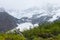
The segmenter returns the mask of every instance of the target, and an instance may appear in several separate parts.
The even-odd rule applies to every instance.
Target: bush
[[[18,34],[0,34],[0,40],[25,40],[24,36],[22,36]]]
[[[48,22],[41,24],[37,27],[35,27],[32,29],[23,31],[23,35],[27,38],[31,40],[35,39],[34,40],[39,40],[41,37],[42,39],[41,40],[43,39],[44,40],[44,39],[48,40],[52,39],[50,40],[55,40],[56,39],[57,40],[56,37],[57,35],[58,37],[57,38],[60,37],[58,35],[60,34],[60,21],[55,21],[51,23]],[[37,38],[35,38],[35,37],[36,37]]]

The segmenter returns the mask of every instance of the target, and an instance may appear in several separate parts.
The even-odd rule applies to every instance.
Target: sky
[[[37,7],[35,6],[40,7],[48,3],[54,4],[58,4],[59,5],[60,4],[60,0],[0,0],[0,7],[4,7],[6,9],[13,9],[22,10],[32,7]]]
[[[48,4],[56,5],[60,6],[60,0],[0,0],[0,7],[2,7],[7,10],[19,10],[17,11],[21,12],[23,10],[36,7],[41,8],[42,7],[43,9],[45,5],[46,7],[46,4],[50,5]],[[21,13],[15,13],[16,12],[14,11],[14,13],[9,13],[11,15],[17,18],[19,18]],[[18,17],[18,15],[19,15],[19,16]]]

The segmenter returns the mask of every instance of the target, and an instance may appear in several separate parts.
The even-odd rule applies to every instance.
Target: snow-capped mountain
[[[41,8],[35,7],[26,9],[17,13],[18,12],[14,12],[16,11],[10,13],[10,15],[11,15],[17,18],[18,19],[20,19],[18,21],[19,23],[17,28],[20,28],[21,30],[21,31],[25,29],[25,28],[28,29],[31,27],[33,28],[34,24],[36,26],[40,23],[42,23],[48,21],[52,22],[53,21],[59,19],[60,15],[60,7],[53,6],[49,5],[49,6],[44,7],[46,8]],[[9,14],[9,11],[8,12]],[[27,25],[27,26],[26,27],[26,25]]]
[[[29,8],[18,13],[16,13],[17,17],[15,17],[19,19],[18,22],[20,23],[17,28],[20,28],[21,30],[21,31],[25,29],[25,28],[28,29],[31,27],[32,29],[34,25],[35,26],[38,26],[38,24],[48,21],[53,22],[55,20],[59,19],[60,15],[60,7],[52,6],[47,6],[49,7],[41,8],[36,7],[30,8]],[[13,15],[12,14],[12,16],[13,16]],[[26,25],[27,25],[27,26],[26,27]]]
[[[60,18],[60,7],[56,6],[54,6],[48,5],[50,6],[41,7],[43,8],[35,7],[34,7],[22,10],[23,11],[19,11],[13,10],[14,11],[8,10],[6,10],[7,13],[15,18],[17,18],[16,22],[17,20],[17,24],[15,25],[19,25],[14,27],[14,28],[18,28],[16,29],[20,28],[20,31],[24,31],[22,30],[33,28],[33,26],[38,26],[38,24],[42,24],[41,23],[49,21],[50,22],[54,22],[52,21],[56,20]]]

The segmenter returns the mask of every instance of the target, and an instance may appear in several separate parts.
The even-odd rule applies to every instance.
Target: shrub
[[[0,40],[25,40],[24,36],[22,36],[18,34],[0,34]]]

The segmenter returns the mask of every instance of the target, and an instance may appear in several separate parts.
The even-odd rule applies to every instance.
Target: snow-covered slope
[[[52,6],[51,5],[47,6],[43,7],[45,8],[34,7],[22,10],[23,11],[12,11],[6,10],[9,14],[17,18],[18,19],[20,19],[18,21],[19,23],[17,28],[20,28],[21,31],[25,29],[29,29],[31,26],[33,29],[34,24],[36,26],[40,23],[46,22],[47,21],[51,21],[51,22],[55,20],[59,19],[60,15],[60,7],[56,6]]]

